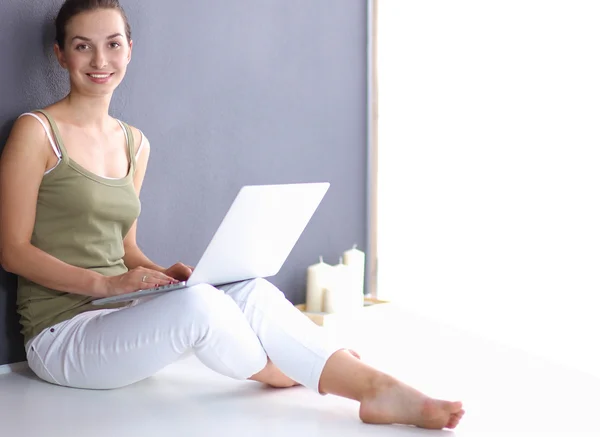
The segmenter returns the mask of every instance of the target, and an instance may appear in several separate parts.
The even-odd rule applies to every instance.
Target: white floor
[[[597,424],[600,414],[600,379],[529,356],[520,351],[485,341],[406,312],[394,305],[373,309],[360,321],[338,321],[328,328],[329,334],[349,341],[362,354],[365,361],[379,367],[432,396],[462,400],[467,413],[455,431],[430,431],[402,426],[378,426],[362,424],[357,417],[358,403],[331,396],[319,396],[302,387],[287,389],[267,389],[254,382],[237,382],[213,373],[191,358],[175,363],[150,379],[123,389],[111,391],[87,391],[63,388],[40,382],[30,371],[0,376],[0,436],[42,436],[46,437],[97,436],[265,436],[430,436],[600,436]]]

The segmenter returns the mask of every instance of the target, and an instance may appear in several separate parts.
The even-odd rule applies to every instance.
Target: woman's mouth
[[[112,76],[115,74],[113,73],[87,73],[87,75],[91,80],[93,82],[99,84],[103,84],[109,81]]]

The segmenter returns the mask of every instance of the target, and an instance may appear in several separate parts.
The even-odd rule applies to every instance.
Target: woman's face
[[[55,44],[55,51],[61,66],[69,71],[72,88],[83,94],[96,96],[111,94],[122,80],[131,57],[132,43],[127,42],[124,21],[119,11],[112,9],[100,9],[75,15],[67,24],[63,51]]]

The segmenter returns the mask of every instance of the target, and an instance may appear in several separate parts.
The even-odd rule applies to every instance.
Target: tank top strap
[[[130,126],[126,123],[122,121],[118,120],[118,121],[124,128],[126,132],[127,140],[127,147],[130,165],[131,165],[131,174],[135,173],[136,164],[135,153],[135,147],[133,134]]]
[[[48,112],[42,109],[38,109],[31,112],[38,112],[43,114],[48,121],[50,125],[53,136],[56,144],[59,148],[63,159],[68,160],[68,154],[65,147],[61,136],[55,121],[49,114]]]

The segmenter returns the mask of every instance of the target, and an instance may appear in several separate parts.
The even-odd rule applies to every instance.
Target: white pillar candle
[[[364,282],[365,260],[365,253],[357,249],[357,245],[355,244],[352,249],[348,250],[343,253],[343,263],[350,268],[352,278],[351,281],[351,288],[348,292],[353,303],[352,307],[362,307],[364,304]]]
[[[347,312],[353,309],[353,303],[352,296],[348,293],[351,287],[352,277],[349,267],[343,264],[341,257],[339,263],[339,264],[332,267],[330,279],[326,287],[324,298],[323,311],[327,313],[332,313]]]
[[[339,311],[339,295],[337,287],[331,287],[324,290],[323,301],[323,311],[326,313],[331,314]]]
[[[323,262],[323,258],[320,256],[320,262],[316,264],[309,266],[307,270],[306,307],[306,312],[323,312],[323,308],[324,290],[328,283],[331,274],[332,266]]]

